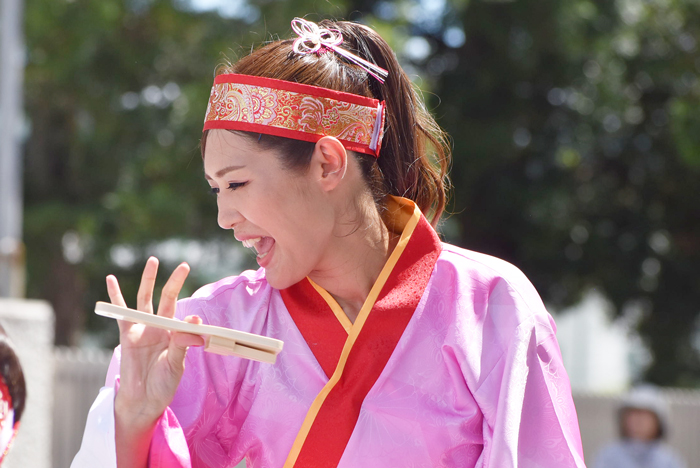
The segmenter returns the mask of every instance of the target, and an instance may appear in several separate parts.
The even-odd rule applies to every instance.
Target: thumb
[[[179,379],[182,375],[184,371],[186,354],[188,347],[187,345],[181,345],[174,335],[171,339],[168,347],[167,358],[169,366],[173,374]]]
[[[171,369],[179,375],[181,375],[184,370],[184,366],[187,349],[191,346],[203,346],[205,343],[204,338],[198,335],[186,333],[176,332],[172,334],[168,350],[168,359]],[[187,316],[184,321],[190,323],[201,324],[202,322],[201,318],[197,316]]]

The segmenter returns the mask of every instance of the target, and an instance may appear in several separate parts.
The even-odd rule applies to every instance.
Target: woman
[[[211,94],[202,142],[205,177],[217,197],[219,225],[256,252],[261,269],[217,282],[175,304],[189,267],[180,264],[163,289],[158,314],[197,323],[203,322],[282,339],[286,344],[275,366],[203,353],[201,338],[120,323],[121,352],[117,351],[104,388],[92,409],[82,448],[73,467],[112,466],[115,452],[119,467],[230,467],[245,457],[249,467],[369,467],[376,466],[583,467],[582,453],[575,411],[551,320],[533,287],[517,268],[497,259],[441,243],[434,230],[444,208],[449,154],[443,134],[425,108],[386,42],[373,29],[347,22],[293,20],[296,39],[275,41],[220,71]],[[150,312],[157,260],[148,260],[137,299],[137,309]],[[124,306],[116,279],[107,277],[110,300]]]
[[[597,457],[595,467],[600,468],[684,468],[686,464],[664,441],[668,427],[668,409],[662,397],[657,389],[650,385],[642,385],[632,390],[623,400],[618,412],[618,418],[620,439],[603,448]]]

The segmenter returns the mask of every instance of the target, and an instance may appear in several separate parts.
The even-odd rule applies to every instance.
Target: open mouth
[[[244,247],[253,249],[256,251],[258,259],[263,259],[271,250],[275,243],[274,239],[270,237],[259,237],[255,238],[247,239],[241,242]]]

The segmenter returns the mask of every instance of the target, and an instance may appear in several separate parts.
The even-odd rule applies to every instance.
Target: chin
[[[303,279],[306,275],[281,275],[266,271],[266,279],[268,283],[274,288],[280,290],[285,289],[297,283]]]

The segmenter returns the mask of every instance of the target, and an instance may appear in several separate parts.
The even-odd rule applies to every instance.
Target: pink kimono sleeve
[[[148,464],[149,468],[191,468],[192,466],[190,455],[184,433],[173,411],[168,407],[158,422],[151,441]]]
[[[484,414],[483,427],[484,447],[478,468],[585,468],[577,417],[571,394],[570,382],[564,368],[559,347],[556,340],[554,323],[531,286],[531,290],[525,291],[526,297],[496,298],[502,315],[506,312],[502,306],[507,301],[509,308],[523,309],[507,312],[510,317],[524,318],[515,328],[507,327],[499,330],[503,353],[476,391],[475,396]],[[511,296],[514,292],[511,288],[505,288]]]

